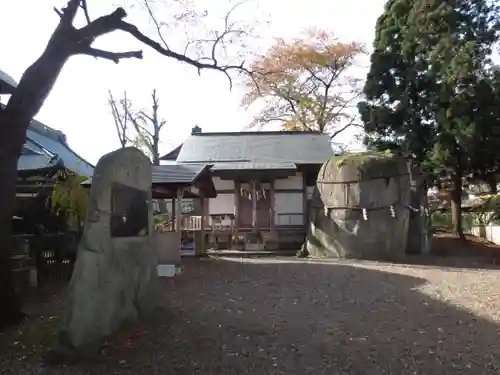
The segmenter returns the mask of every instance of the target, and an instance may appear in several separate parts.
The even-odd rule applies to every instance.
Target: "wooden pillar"
[[[200,199],[201,211],[201,235],[200,244],[201,248],[200,251],[200,255],[204,256],[206,252],[206,247],[205,240],[206,242],[205,233],[205,229],[206,215],[207,213],[205,207],[205,200],[202,196]]]
[[[303,225],[306,229],[307,231],[309,218],[308,211],[308,207],[307,186],[307,176],[306,172],[302,172],[303,188],[303,216],[302,214],[303,220]]]
[[[270,183],[270,232],[274,234],[276,230],[275,219],[275,181],[273,178]]]
[[[176,209],[176,199],[174,198],[171,199],[172,213],[171,220],[172,224],[172,228],[171,231],[176,231],[176,226],[175,228],[177,210]]]
[[[194,250],[195,256],[203,256],[205,253],[205,216],[206,214],[204,198],[201,195],[199,198],[195,198],[194,202],[195,208],[195,215],[200,216],[200,223],[201,227],[200,230],[194,230],[194,242],[195,246]]]
[[[175,230],[176,232],[180,232],[182,228],[181,223],[182,225],[182,204],[183,190],[179,188],[180,189],[177,189],[176,207],[175,212],[176,210],[175,226]]]
[[[257,225],[257,207],[256,188],[256,181],[252,179],[251,184],[251,188],[252,208],[252,225],[253,231],[257,231],[258,230]]]
[[[240,214],[239,216],[240,207],[241,187],[241,183],[236,181],[235,180],[234,199],[234,213],[235,217],[234,222],[234,236],[238,236],[239,229],[240,223]]]

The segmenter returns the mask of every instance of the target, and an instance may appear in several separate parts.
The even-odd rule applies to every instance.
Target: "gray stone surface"
[[[177,265],[181,263],[181,257],[180,253],[181,243],[181,232],[155,232],[153,235],[153,240],[154,246],[157,252],[159,264],[164,264]]]
[[[409,166],[410,176],[410,206],[419,210],[419,212],[410,212],[410,220],[407,244],[406,253],[409,254],[428,254],[430,251],[430,224],[431,226],[429,211],[429,207],[426,188],[423,177],[419,172],[417,167]]]
[[[302,254],[307,253],[312,256],[321,257],[351,258],[387,260],[396,260],[404,256],[407,245],[409,218],[410,188],[408,172],[405,159],[380,155],[373,158],[359,159],[349,156],[345,159],[333,158],[324,164],[318,175],[318,183],[313,195],[310,220],[307,237],[302,249]],[[392,204],[395,211],[395,218],[391,217],[390,207]],[[367,220],[363,218],[362,208],[367,209]]]
[[[102,157],[97,164],[93,178],[88,211],[84,227],[84,232],[79,248],[74,271],[70,283],[66,314],[61,338],[65,344],[76,347],[95,342],[116,331],[126,321],[135,320],[139,314],[153,310],[157,306],[159,288],[157,272],[158,257],[152,243],[153,228],[151,198],[151,165],[149,159],[138,149],[131,147],[115,151]],[[111,238],[112,185],[117,183],[137,189],[147,193],[147,229],[140,236]]]

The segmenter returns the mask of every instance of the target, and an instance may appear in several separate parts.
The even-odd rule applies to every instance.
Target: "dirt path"
[[[297,374],[347,374],[358,375],[393,374],[397,375],[500,374],[500,346],[498,322],[500,318],[500,271],[393,265],[367,262],[311,262],[279,259],[188,261],[182,277],[166,282],[163,289],[164,310],[158,312],[151,319],[114,338],[101,362],[69,368],[41,368],[35,351],[21,361],[11,354],[11,365],[2,360],[1,374],[135,374],[139,375],[168,374],[184,375]]]

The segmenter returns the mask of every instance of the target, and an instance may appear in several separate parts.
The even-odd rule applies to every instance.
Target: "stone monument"
[[[152,311],[157,305],[159,288],[157,273],[158,256],[152,244],[153,223],[152,218],[152,170],[150,160],[137,148],[129,147],[112,152],[102,157],[96,167],[92,182],[89,205],[82,238],[69,288],[66,314],[60,342],[67,347],[75,348],[98,341],[119,329],[124,322],[135,320],[141,313]]]
[[[385,260],[398,260],[404,257],[407,244],[409,220],[410,188],[410,180],[406,160],[400,156],[387,153],[363,152],[333,157],[322,165],[318,175],[317,185],[313,194],[309,226],[306,240],[298,256],[304,256]]]

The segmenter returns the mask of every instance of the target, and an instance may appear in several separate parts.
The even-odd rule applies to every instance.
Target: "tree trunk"
[[[0,115],[0,221],[0,301],[2,307],[0,309],[0,328],[19,324],[25,315],[21,312],[21,304],[15,292],[12,278],[11,255],[12,246],[14,245],[12,235],[12,220],[15,208],[17,171],[17,161],[23,144],[25,140],[26,130],[29,124],[29,120],[18,121],[14,118],[7,115],[7,110]]]
[[[26,138],[26,132],[31,120],[39,111],[52,88],[70,54],[64,48],[65,37],[61,28],[57,28],[42,55],[26,70],[21,79],[18,86],[10,98],[5,108],[0,111],[0,304],[0,326],[6,326],[19,324],[23,318],[20,302],[13,289],[11,262],[12,232],[12,219],[15,207],[17,172],[17,162]],[[57,35],[58,31],[62,35]]]
[[[462,173],[461,168],[457,168],[453,177],[453,185],[451,195],[451,204],[452,218],[453,232],[457,235],[462,239],[465,240],[462,223],[462,211],[461,207],[462,199]]]
[[[11,247],[13,246],[12,235],[12,219],[15,207],[15,183],[17,176],[17,156],[15,148],[11,147],[13,135],[20,137],[20,131],[13,134],[8,134],[12,126],[4,114],[0,114],[0,119],[0,191],[0,299],[1,303],[0,314],[0,329],[9,326],[19,324],[25,315],[21,312],[21,305],[15,293],[12,276],[11,259]]]

